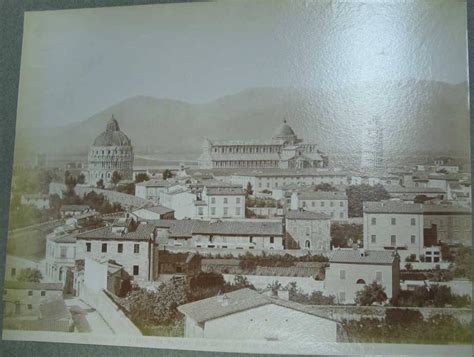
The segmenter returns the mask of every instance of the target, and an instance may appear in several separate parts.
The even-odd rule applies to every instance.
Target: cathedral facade
[[[107,122],[106,130],[97,137],[90,148],[88,156],[88,161],[89,183],[95,185],[97,181],[102,179],[105,184],[110,183],[114,172],[116,172],[120,175],[121,179],[130,180],[133,178],[133,164],[134,156],[131,141],[127,135],[120,130],[117,120],[113,117]]]
[[[276,130],[271,140],[267,142],[261,141],[217,141],[206,139],[203,146],[203,151],[199,159],[199,167],[207,169],[218,168],[280,168],[285,169],[318,168],[324,167],[328,165],[328,156],[316,148],[316,144],[309,143],[305,143],[297,137],[295,133],[285,120]]]

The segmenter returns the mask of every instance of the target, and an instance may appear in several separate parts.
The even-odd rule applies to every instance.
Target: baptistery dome
[[[110,183],[115,171],[123,179],[127,180],[132,179],[133,173],[133,149],[130,138],[126,134],[121,131],[117,120],[112,116],[106,126],[106,130],[97,136],[89,150],[88,162],[89,176],[89,183],[94,185],[102,179],[105,184]]]
[[[273,140],[283,140],[287,142],[295,142],[297,141],[297,137],[293,129],[288,125],[286,120],[284,120],[282,124],[278,127],[273,136]]]

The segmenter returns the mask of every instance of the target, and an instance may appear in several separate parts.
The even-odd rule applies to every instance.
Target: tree
[[[415,262],[417,261],[416,256],[416,254],[412,254],[408,256],[405,259],[406,262]]]
[[[246,196],[250,196],[253,195],[253,188],[250,182],[248,182],[246,187],[245,192]]]
[[[115,185],[116,185],[120,182],[122,178],[120,174],[116,171],[114,171],[111,178],[111,182]]]
[[[337,191],[337,189],[335,187],[328,183],[324,183],[316,185],[313,188],[314,191],[321,191],[328,192]]]
[[[148,181],[150,180],[149,176],[145,173],[138,173],[135,178],[135,183],[139,183],[141,182]]]
[[[84,184],[85,182],[85,175],[82,173],[80,173],[77,178],[77,183],[80,184]]]
[[[472,268],[473,270],[472,261],[472,247],[465,247],[463,246],[459,248],[457,253],[454,259],[454,273],[455,277],[467,278],[472,281]]]
[[[331,227],[331,245],[334,247],[346,248],[351,246],[349,243],[350,239],[354,242],[363,242],[363,225],[359,224],[344,224],[332,223],[330,229]]]
[[[387,300],[387,296],[385,292],[385,288],[380,284],[375,281],[370,284],[363,287],[364,288],[356,293],[355,302],[359,305],[365,306],[369,306],[375,303],[382,303]]]
[[[349,217],[363,217],[363,202],[374,202],[379,201],[386,200],[390,198],[390,196],[384,187],[380,184],[372,186],[365,184],[360,185],[352,185],[347,188],[346,192],[348,199],[348,209]]]
[[[246,276],[239,275],[235,275],[233,284],[228,284],[226,288],[226,292],[245,288],[249,288],[255,290],[255,289],[254,285],[250,283]]]
[[[413,265],[409,262],[405,264],[405,268],[408,272],[409,271],[413,270]]]
[[[30,268],[26,268],[21,270],[19,275],[17,279],[22,282],[40,282],[43,278],[41,272],[37,269]]]
[[[106,188],[105,187],[103,179],[101,179],[97,181],[96,184],[97,188],[102,189]]]
[[[167,179],[172,177],[173,176],[171,171],[169,169],[165,169],[162,174],[162,176],[163,180],[167,180]]]

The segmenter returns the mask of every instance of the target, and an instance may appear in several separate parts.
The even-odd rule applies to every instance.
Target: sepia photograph
[[[220,0],[216,1],[24,12],[24,20],[3,293],[3,340],[90,344],[198,351],[282,354],[385,354],[472,355],[472,232],[469,85],[466,0],[365,1],[329,0]]]

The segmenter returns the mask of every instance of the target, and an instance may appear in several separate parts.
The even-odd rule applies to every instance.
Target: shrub
[[[420,311],[416,310],[402,309],[387,309],[385,312],[385,321],[390,324],[405,324],[405,325],[424,321],[423,320],[423,316]]]
[[[387,300],[387,296],[385,292],[385,288],[375,281],[368,285],[365,285],[363,289],[357,292],[356,295],[355,302],[359,305],[365,306],[369,306],[375,303],[382,303]]]

